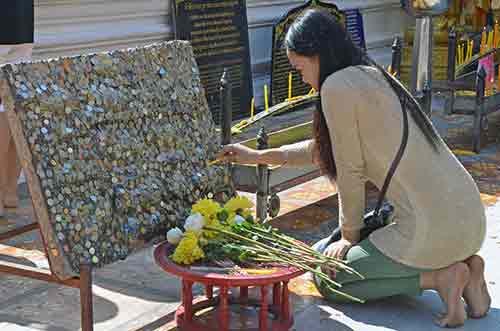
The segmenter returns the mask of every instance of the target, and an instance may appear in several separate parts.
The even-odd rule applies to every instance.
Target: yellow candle
[[[461,65],[463,63],[462,58],[462,45],[459,45],[458,48],[458,64]]]
[[[496,48],[498,47],[499,31],[499,23],[497,19],[494,26],[494,48]]]
[[[469,62],[470,45],[470,44],[469,40],[468,42],[467,40],[467,45],[465,49],[465,62]]]
[[[264,87],[264,91],[265,105],[265,112],[267,113],[269,111],[268,96],[267,86],[265,83]]]
[[[488,36],[487,50],[490,50],[493,46],[493,31],[489,31]]]
[[[251,113],[250,120],[253,121],[254,117],[254,106],[255,108],[254,102],[254,98],[252,98],[251,101]]]
[[[470,56],[469,60],[472,59],[474,46],[474,41],[472,38],[470,41]]]
[[[293,76],[292,72],[289,72],[288,87],[288,100],[289,102],[292,98],[292,80]]]
[[[486,40],[487,42],[486,37],[487,39],[486,30],[486,26],[483,30],[482,34],[480,50],[480,53],[484,53],[486,45]]]

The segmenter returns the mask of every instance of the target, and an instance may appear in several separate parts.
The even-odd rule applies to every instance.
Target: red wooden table
[[[182,302],[176,312],[176,322],[179,330],[192,331],[197,330],[218,331],[241,330],[241,328],[231,328],[231,307],[243,308],[238,312],[239,322],[243,320],[247,323],[243,330],[253,331],[277,330],[282,331],[289,330],[293,323],[293,316],[290,306],[288,283],[290,279],[299,276],[305,272],[294,268],[277,268],[272,274],[258,275],[234,275],[217,273],[194,271],[188,266],[181,266],[170,260],[169,256],[172,251],[172,246],[166,242],[159,245],[155,250],[154,254],[156,262],[166,272],[179,276],[182,280]],[[205,286],[206,296],[193,301],[192,287],[194,283],[200,283]],[[195,314],[203,310],[209,310],[212,308],[216,317],[207,322]],[[260,287],[260,298],[255,300],[249,298],[248,287]],[[258,321],[247,321],[243,315],[252,316],[252,306],[258,311]],[[239,288],[239,297],[230,297],[229,288]],[[272,286],[272,301],[268,299],[269,290]],[[218,296],[214,296],[214,286],[219,288]]]

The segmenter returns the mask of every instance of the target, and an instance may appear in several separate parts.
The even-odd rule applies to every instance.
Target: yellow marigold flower
[[[197,236],[193,231],[186,231],[183,238],[178,245],[174,252],[172,256],[173,261],[177,263],[182,264],[188,265],[204,257],[205,257],[203,250],[200,248]]]
[[[206,216],[205,221],[205,226],[220,229],[224,228],[223,227],[220,223],[218,219],[216,217],[208,218]],[[206,238],[214,238],[216,237],[218,233],[214,231],[204,230],[203,232],[203,236]]]
[[[217,214],[221,209],[220,205],[218,203],[211,199],[202,199],[192,206],[192,213],[199,213],[206,217],[207,218],[211,218],[216,216]]]
[[[225,208],[229,213],[233,212],[233,213],[240,209],[244,211],[253,208],[254,205],[252,201],[245,197],[236,196],[228,201],[224,206],[224,210]]]
[[[236,213],[231,211],[228,211],[228,215],[226,221],[224,222],[231,226],[232,224],[233,226],[235,215],[236,217]]]

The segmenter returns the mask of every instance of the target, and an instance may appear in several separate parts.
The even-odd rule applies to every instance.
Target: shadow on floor
[[[0,285],[0,324],[4,323],[22,326],[33,329],[61,331],[74,331],[80,329],[80,298],[78,289],[60,286],[55,284],[51,284],[41,281],[7,275],[2,275]],[[119,312],[118,306],[113,302],[94,293],[93,297],[94,303],[94,322],[98,323],[114,318]]]
[[[364,325],[369,326],[365,330],[378,330],[378,328],[383,328],[387,330],[404,331],[411,331],[420,330],[433,331],[444,330],[432,322],[443,311],[443,307],[437,294],[431,291],[427,291],[420,297],[413,298],[411,297],[399,296],[362,304],[330,304],[326,303],[318,305],[324,312],[339,322],[344,322],[350,325]],[[481,319],[468,319],[462,327],[456,328],[456,330],[473,331],[496,330],[500,324],[500,309],[492,307],[488,315]]]

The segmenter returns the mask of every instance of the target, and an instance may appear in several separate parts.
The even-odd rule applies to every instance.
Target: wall
[[[36,24],[35,36],[36,44],[34,58],[51,57],[142,45],[173,38],[172,22],[170,6],[170,0],[36,0],[35,16]],[[247,9],[252,69],[254,81],[254,91],[257,107],[262,105],[263,84],[269,83],[269,75],[272,33],[272,25],[288,10],[305,2],[302,0],[247,0]],[[364,19],[366,40],[369,53],[382,63],[388,63],[390,56],[389,46],[395,35],[400,34],[410,20],[400,8],[400,0],[339,0],[333,1],[340,9],[351,8],[360,8]]]
[[[121,48],[151,43],[172,38],[171,20],[168,0],[35,0],[35,43],[34,58],[50,57]]]

